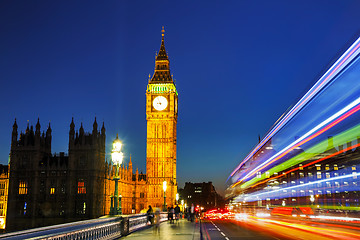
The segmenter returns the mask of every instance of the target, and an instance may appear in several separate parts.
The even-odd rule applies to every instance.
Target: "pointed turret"
[[[164,39],[164,35],[165,31],[163,26],[162,31],[162,40],[160,48],[158,55],[157,53],[156,61],[166,60],[169,61],[165,48]]]
[[[106,143],[105,142],[106,139],[105,130],[104,122],[103,122],[101,130],[101,143],[104,147]]]
[[[52,129],[51,131],[50,121],[48,127],[48,128],[46,132],[46,136],[45,140],[46,146],[47,146],[49,151],[51,152],[51,137],[52,139],[51,135]]]
[[[81,121],[81,125],[79,130],[79,134],[80,136],[84,135],[84,129]]]
[[[16,117],[13,125],[13,131],[14,133],[14,129],[17,133],[18,126],[16,121]]]
[[[51,131],[52,133],[50,122],[49,123],[48,128],[46,132],[46,136],[48,137],[49,135],[51,138]]]
[[[164,33],[165,31],[163,26],[162,33],[162,39],[160,48],[159,52],[156,57],[155,66],[155,71],[150,81],[150,83],[173,83],[173,81],[172,77],[170,73],[169,60],[165,49],[164,38]]]
[[[39,117],[37,121],[35,135],[38,137],[40,137],[40,130],[41,126],[39,121]]]
[[[39,116],[35,127],[36,131],[35,129],[35,144],[38,148],[41,144],[41,127],[39,119]]]
[[[136,168],[135,179],[135,181],[139,181],[139,173],[138,168]]]
[[[132,165],[131,155],[130,153],[129,167],[129,169],[131,172],[132,173],[133,166]]]
[[[17,133],[18,126],[16,121],[16,117],[13,125],[12,137],[12,141],[11,145],[13,146],[13,145],[15,146],[17,141],[18,131]]]
[[[27,127],[25,131],[26,134],[30,133],[29,132],[29,119],[27,122]]]
[[[71,120],[69,135],[70,139],[74,139],[75,131],[75,126],[73,116],[72,118],[72,122]]]
[[[93,136],[97,136],[98,130],[97,132],[98,125],[96,120],[96,116],[93,124]]]
[[[105,135],[105,129],[104,122],[103,122],[101,130],[101,134],[104,135]]]
[[[73,116],[70,124],[69,137],[69,150],[74,143],[75,137],[75,128],[74,119]]]

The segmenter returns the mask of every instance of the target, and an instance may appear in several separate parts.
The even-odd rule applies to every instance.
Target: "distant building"
[[[7,165],[0,165],[0,230],[4,231],[4,230],[6,226],[6,216],[7,210],[8,194],[9,174],[9,170]]]
[[[224,207],[225,203],[224,204],[224,199],[216,192],[215,188],[212,183],[213,182],[208,182],[196,183],[186,182],[184,188],[179,190],[180,199],[183,199],[187,206],[191,206],[191,204],[194,204],[195,206],[199,205],[200,207],[204,207],[204,209],[209,209],[217,207]]]

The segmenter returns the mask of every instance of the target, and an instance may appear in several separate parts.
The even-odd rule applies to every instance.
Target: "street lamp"
[[[177,194],[176,192],[176,204],[178,204],[179,196],[178,192]]]
[[[115,187],[114,196],[111,197],[110,215],[118,215],[122,214],[121,201],[121,194],[119,200],[118,189],[118,180],[120,179],[118,173],[119,166],[122,164],[123,158],[123,154],[121,151],[122,144],[119,139],[117,134],[116,138],[113,142],[113,146],[111,154],[113,164],[115,165],[115,175],[113,179],[115,183]]]
[[[163,183],[164,197],[164,202],[163,211],[167,212],[165,211],[167,211],[166,204],[166,193],[167,183],[165,180]]]

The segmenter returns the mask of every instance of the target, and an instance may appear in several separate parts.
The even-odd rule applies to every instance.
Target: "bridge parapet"
[[[0,239],[14,240],[21,239],[36,239],[57,240],[68,239],[66,240],[79,239],[116,239],[122,236],[128,235],[130,233],[145,227],[147,224],[147,214],[135,214],[137,215],[132,215],[116,217],[102,218],[77,222],[58,225],[26,230],[0,235]],[[167,213],[161,213],[161,222],[166,221],[167,219]]]

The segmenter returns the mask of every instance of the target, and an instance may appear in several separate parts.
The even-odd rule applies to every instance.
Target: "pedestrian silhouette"
[[[153,218],[154,218],[153,214],[153,210],[150,204],[149,207],[147,211],[147,223],[150,222],[150,224],[153,224]]]

